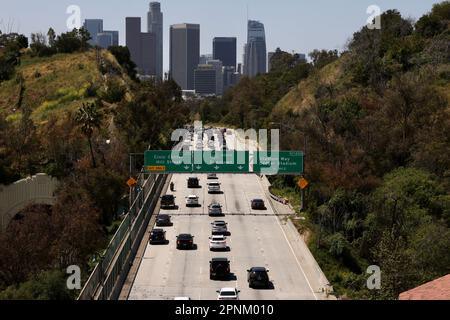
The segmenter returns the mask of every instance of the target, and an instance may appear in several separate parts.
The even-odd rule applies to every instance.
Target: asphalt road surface
[[[217,300],[217,290],[226,287],[238,288],[241,292],[239,300],[315,300],[323,297],[318,291],[316,280],[322,277],[315,267],[309,267],[314,259],[296,232],[290,232],[282,220],[284,216],[278,216],[281,212],[274,212],[267,194],[266,189],[259,176],[253,174],[241,175],[222,174],[218,175],[222,193],[214,195],[208,194],[207,185],[207,175],[173,175],[172,181],[175,185],[175,192],[167,192],[176,196],[177,210],[161,210],[161,214],[168,214],[172,216],[173,227],[165,227],[168,245],[148,245],[140,265],[129,296],[129,300],[172,300],[176,297],[188,297],[193,300]],[[211,234],[211,223],[216,220],[227,221],[230,234],[227,238],[227,243],[230,248],[229,252],[210,252],[209,247],[209,238]],[[250,289],[247,282],[247,270],[252,267],[265,267],[270,270],[269,275],[273,285],[271,289],[261,290]],[[215,257],[222,257],[230,259],[232,277],[227,281],[214,281],[209,279],[209,261]],[[191,233],[195,238],[196,249],[191,251],[180,251],[176,249],[176,236],[182,233]],[[226,137],[229,149],[244,150],[246,142],[241,138],[237,138],[230,129]],[[215,201],[223,206],[225,218],[213,218],[208,216],[208,206]],[[251,200],[256,198],[264,200],[268,210],[256,211],[251,209]],[[185,198],[190,195],[199,196],[201,206],[194,208],[187,208]],[[200,179],[201,189],[187,189],[187,180],[189,176],[195,176]],[[256,143],[252,141],[247,141],[255,149]],[[197,145],[195,137],[193,146]]]
[[[211,195],[207,192],[207,175],[196,175],[200,178],[202,189],[187,189],[187,175],[174,175],[173,180],[176,189],[174,193],[179,210],[162,210],[162,214],[171,214],[174,226],[165,228],[170,243],[166,245],[148,245],[128,299],[133,300],[171,300],[177,297],[188,297],[194,300],[215,300],[217,296],[216,290],[225,287],[235,287],[241,290],[240,300],[313,300],[318,298],[309,283],[281,225],[280,217],[274,214],[259,177],[255,175],[219,175],[223,194]],[[216,220],[226,220],[231,234],[227,239],[230,252],[210,252],[208,239],[211,234],[211,223]],[[247,269],[257,266],[269,268],[273,289],[259,290],[250,289],[247,282]],[[209,279],[209,261],[214,257],[227,257],[231,262],[231,271],[234,276],[228,281],[213,281]],[[176,249],[176,236],[181,233],[190,233],[195,236],[196,251],[180,251]],[[213,202],[218,202],[223,205],[226,216],[222,218],[209,218],[207,206]],[[267,211],[253,211],[249,202],[254,198],[263,198],[268,206]],[[185,197],[191,194],[200,196],[201,207],[187,208],[185,204]]]

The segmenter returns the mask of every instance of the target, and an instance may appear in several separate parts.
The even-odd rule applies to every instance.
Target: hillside
[[[113,55],[107,51],[101,51],[101,59],[108,68],[115,71],[109,74],[103,75],[97,63],[95,49],[83,53],[61,54],[43,58],[33,57],[29,54],[22,55],[21,63],[16,69],[16,74],[11,80],[0,83],[0,112],[3,111],[8,121],[15,122],[21,118],[21,106],[29,106],[33,111],[32,118],[36,124],[42,124],[52,115],[57,115],[69,111],[74,111],[84,103],[94,101],[96,97],[96,91],[105,91],[107,82],[110,78],[116,78],[120,84],[129,89],[130,80],[123,72]]]
[[[271,72],[250,79],[245,77],[221,99],[203,102],[198,111],[204,120],[221,121],[227,125],[245,128],[280,128],[280,146],[285,150],[303,150],[306,156],[304,177],[310,182],[304,196],[305,205],[301,214],[305,219],[296,223],[300,231],[307,233],[310,249],[339,297],[358,299],[397,299],[400,293],[450,273],[450,31],[450,0],[433,6],[429,12],[416,21],[404,17],[396,10],[388,10],[381,15],[382,26],[381,30],[371,30],[365,26],[355,32],[348,42],[345,52],[315,50],[310,53],[311,63],[302,62],[294,55],[278,50],[272,59]],[[299,207],[300,191],[297,184],[300,177],[278,176],[270,179],[275,192]],[[383,273],[383,284],[381,290],[368,290],[366,269],[372,265],[379,266]]]

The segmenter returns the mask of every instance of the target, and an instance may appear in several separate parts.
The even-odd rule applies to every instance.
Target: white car
[[[220,193],[221,191],[221,184],[218,182],[212,182],[208,183],[208,192],[209,194]]]
[[[212,230],[213,234],[217,234],[219,233],[226,234],[228,231],[228,226],[226,222],[224,221],[215,221],[211,224],[212,226]]]
[[[226,240],[227,239],[225,236],[221,235],[214,235],[216,236],[212,236],[209,238],[210,242],[210,250],[227,250],[228,248]]]
[[[217,291],[218,295],[218,299],[216,300],[239,300],[239,295],[240,291],[235,288],[222,288],[222,289]]]
[[[199,206],[199,197],[195,195],[191,195],[187,197],[186,198],[186,206],[188,207],[192,207]]]

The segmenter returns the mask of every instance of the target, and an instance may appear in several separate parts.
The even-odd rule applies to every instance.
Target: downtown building
[[[161,11],[161,4],[158,2],[150,2],[150,10],[148,13],[148,21],[147,19],[148,27],[148,32],[154,34],[155,38],[155,52],[156,58],[155,64],[156,76],[163,80],[163,14]]]
[[[221,61],[223,65],[222,74],[222,92],[217,95],[221,95],[230,88],[238,83],[240,79],[240,75],[237,74],[237,41],[236,37],[215,37],[213,40],[213,59]]]
[[[215,37],[213,40],[213,59],[221,61],[224,67],[232,67],[236,68],[237,60],[237,39],[234,37]]]
[[[91,38],[88,42],[91,46],[97,46],[106,49],[112,46],[119,46],[119,32],[117,31],[103,30],[103,19],[85,19],[83,26],[90,34]]]
[[[217,89],[217,70],[213,65],[209,64],[201,64],[195,69],[194,73],[195,89],[195,94],[199,96],[211,96],[216,95]]]
[[[157,76],[156,63],[157,59],[156,54],[156,38],[155,34],[147,32],[141,32],[141,17],[126,17],[126,45],[130,52],[131,60],[137,65],[137,73],[141,76],[150,76],[155,77]]]
[[[199,64],[200,52],[200,24],[185,24],[175,24],[170,27],[170,77],[180,86],[182,90],[195,90],[195,71]]]
[[[259,74],[265,74],[267,71],[267,53],[265,31],[264,25],[258,21],[248,20],[248,29],[247,42],[244,47],[244,65],[243,67],[245,75],[251,78],[256,76]]]

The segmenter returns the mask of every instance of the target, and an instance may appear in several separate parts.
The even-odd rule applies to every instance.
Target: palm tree
[[[102,116],[97,107],[96,104],[92,103],[84,104],[77,112],[76,116],[76,120],[79,124],[84,135],[87,137],[89,145],[92,160],[92,164],[95,169],[96,167],[96,163],[92,145],[92,137],[95,129],[100,128],[102,121]]]

